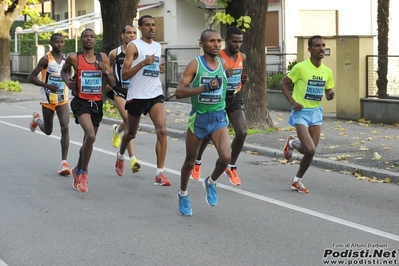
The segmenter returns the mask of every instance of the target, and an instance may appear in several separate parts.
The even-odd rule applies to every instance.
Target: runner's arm
[[[175,93],[176,98],[185,98],[202,93],[204,89],[202,87],[190,88],[189,85],[195,77],[197,69],[198,64],[197,60],[192,60],[186,67],[176,89],[176,95]]]
[[[45,83],[38,79],[38,75],[43,69],[47,68],[48,62],[48,56],[46,55],[44,55],[39,61],[36,67],[34,68],[29,77],[29,82],[30,82],[35,85],[42,87],[47,87],[45,88],[51,89],[54,85],[55,84],[50,85],[50,84]]]
[[[77,63],[77,54],[75,53],[71,53],[66,57],[65,62],[61,71],[61,75],[63,80],[68,87],[68,88],[72,90],[75,89],[76,79],[75,80],[72,76],[71,78],[71,69],[73,68],[75,71],[76,73]]]

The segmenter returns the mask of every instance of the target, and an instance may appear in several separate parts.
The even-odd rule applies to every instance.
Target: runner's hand
[[[335,93],[333,90],[329,90],[327,94],[326,95],[326,99],[329,101],[334,99]]]
[[[46,88],[53,92],[56,92],[58,89],[59,88],[57,84],[47,84]]]
[[[203,88],[203,92],[206,92],[218,90],[220,88],[218,80],[218,76],[216,76],[216,77],[212,79],[207,83],[201,86]]]
[[[298,111],[302,110],[303,109],[303,105],[296,102],[297,101],[292,101],[294,102],[290,103],[293,110]]]

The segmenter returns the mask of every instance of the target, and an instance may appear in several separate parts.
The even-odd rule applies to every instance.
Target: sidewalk
[[[324,119],[321,138],[312,165],[319,167],[324,171],[340,171],[346,174],[360,173],[360,179],[371,179],[375,177],[381,180],[389,178],[393,184],[399,184],[399,156],[397,152],[399,148],[399,125],[372,124],[366,121],[350,121],[335,118],[335,114],[326,113]],[[243,151],[250,153],[257,153],[274,158],[273,163],[287,164],[283,157],[282,150],[286,137],[290,135],[295,135],[295,129],[287,123],[289,112],[269,110],[275,126],[279,130],[269,133],[259,133],[247,136]],[[167,116],[167,123],[168,135],[172,138],[184,138],[191,105],[184,102],[177,102],[175,97],[164,103]],[[21,83],[24,90],[20,93],[7,92],[0,90],[0,102],[38,101],[39,88],[31,84]],[[148,131],[155,130],[148,116],[141,120],[141,130]],[[300,163],[298,161],[302,155],[294,151],[292,163]],[[115,120],[104,117],[103,122],[107,124],[114,124]]]

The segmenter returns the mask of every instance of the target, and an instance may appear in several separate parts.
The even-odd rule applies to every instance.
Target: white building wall
[[[297,40],[295,37],[299,35],[299,11],[322,10],[338,10],[338,35],[372,35],[377,36],[377,0],[344,0],[324,1],[304,0],[300,1],[294,0],[285,0],[285,14],[285,19],[286,53],[296,53]],[[390,1],[390,33],[389,37],[390,41],[389,50],[389,54],[399,54],[399,38],[397,34],[399,27],[399,1]],[[374,46],[375,54],[377,54],[377,39],[375,36]],[[316,34],[324,36],[323,31]],[[321,25],[326,21],[320,20]]]
[[[169,45],[180,46],[198,47],[200,35],[202,31],[206,29],[206,23],[205,14],[208,12],[199,8],[194,4],[190,3],[185,0],[176,0],[177,4],[176,12],[178,20],[176,30],[177,34],[175,39],[169,39]]]

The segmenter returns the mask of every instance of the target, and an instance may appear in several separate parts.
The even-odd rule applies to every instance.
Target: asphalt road
[[[165,172],[172,182],[172,187],[157,187],[153,185],[155,173],[155,135],[149,132],[140,132],[135,141],[136,154],[142,166],[140,173],[132,174],[126,169],[125,176],[119,178],[114,171],[115,149],[110,145],[111,125],[103,124],[99,130],[89,168],[89,192],[81,193],[71,189],[72,177],[62,177],[55,174],[60,162],[59,128],[56,119],[53,136],[49,137],[39,132],[31,133],[28,128],[32,111],[37,108],[37,102],[0,103],[0,170],[1,174],[0,197],[0,266],[49,265],[302,265],[327,265],[328,259],[341,260],[347,264],[360,265],[379,265],[375,264],[360,264],[359,260],[397,260],[399,241],[398,212],[398,188],[393,184],[381,184],[357,180],[353,177],[335,172],[327,172],[315,167],[310,167],[304,182],[311,192],[305,195],[290,190],[290,181],[299,166],[278,164],[272,157],[244,153],[240,155],[239,173],[242,180],[242,187],[232,186],[223,174],[218,184],[219,194],[219,204],[215,207],[208,206],[205,201],[205,192],[200,181],[190,180],[189,191],[193,212],[193,217],[184,217],[179,213],[176,195],[179,185],[179,173],[185,154],[184,139],[169,138]],[[68,161],[71,166],[75,165],[83,131],[71,119],[70,128],[71,141]],[[203,177],[210,173],[216,158],[216,151],[210,146],[203,157]],[[383,258],[376,257],[381,250],[387,255]]]

